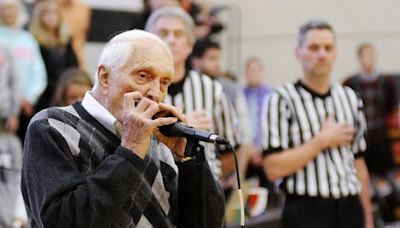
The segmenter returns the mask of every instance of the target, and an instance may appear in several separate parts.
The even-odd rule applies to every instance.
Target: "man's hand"
[[[208,117],[207,116],[205,111],[204,110],[202,111],[197,111],[189,113],[186,114],[186,117],[188,125],[198,129],[200,129],[208,131],[213,127],[212,119]]]
[[[341,146],[350,145],[353,139],[354,132],[355,132],[354,128],[350,126],[346,123],[336,123],[334,120],[334,115],[329,115],[325,123],[323,125],[320,132],[320,133],[316,136],[320,138],[323,143],[323,148],[334,147]]]
[[[250,164],[252,164],[254,166],[262,166],[263,159],[262,152],[263,151],[259,152],[260,149],[255,146],[254,145],[251,155],[250,160]]]
[[[158,128],[155,128],[153,133],[157,138],[158,140],[164,144],[172,151],[181,157],[184,156],[184,153],[186,145],[186,138],[180,137],[169,137],[165,136],[161,133],[160,132]],[[186,124],[187,122],[185,117],[180,110],[173,106],[161,103],[159,105],[161,112],[162,113],[166,113],[167,116],[173,116],[178,118],[181,122]],[[162,115],[155,115],[158,116],[157,118],[164,116]]]
[[[177,121],[178,117],[163,117],[152,119],[155,114],[166,108],[162,105],[143,96],[139,91],[124,94],[122,120],[123,130],[121,136],[121,146],[131,150],[139,156],[139,157],[144,158],[148,151],[150,146],[151,140],[150,136],[153,135],[154,130],[159,126],[171,124]]]

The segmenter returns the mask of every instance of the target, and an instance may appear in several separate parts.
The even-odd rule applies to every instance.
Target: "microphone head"
[[[193,128],[186,125],[179,121],[169,125],[160,126],[159,129],[162,134],[169,137],[185,137],[193,134],[192,131],[188,131]]]
[[[216,143],[217,144],[221,144],[225,145],[229,144],[229,141],[226,139],[215,134],[211,134],[213,135],[209,135],[211,136],[209,137],[211,141]]]

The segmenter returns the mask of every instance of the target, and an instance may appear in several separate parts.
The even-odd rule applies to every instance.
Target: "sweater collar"
[[[102,125],[114,134],[117,135],[116,132],[117,132],[115,128],[116,118],[102,105],[94,98],[90,92],[89,90],[85,95],[83,100],[82,101],[82,106],[86,109],[88,113],[92,116]]]

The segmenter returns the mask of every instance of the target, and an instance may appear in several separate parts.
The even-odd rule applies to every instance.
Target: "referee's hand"
[[[208,117],[206,111],[204,110],[200,110],[202,111],[194,111],[186,114],[186,118],[188,125],[189,125],[195,128],[201,129],[207,131],[211,130],[213,128],[213,124],[212,119]]]
[[[320,133],[318,135],[321,139],[323,143],[323,148],[333,147],[344,146],[350,145],[353,139],[355,129],[347,123],[336,123],[334,118],[334,114],[330,114],[327,118],[321,129]]]

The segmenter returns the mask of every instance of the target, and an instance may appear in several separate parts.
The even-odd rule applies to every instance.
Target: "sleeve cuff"
[[[120,146],[119,146],[116,151],[116,155],[117,154],[126,159],[138,169],[141,171],[143,171],[144,170],[149,159],[150,159],[148,155],[146,155],[144,159],[142,159],[130,150],[124,147]]]
[[[359,152],[355,154],[354,155],[355,160],[356,159],[360,158],[364,158],[364,152]]]

